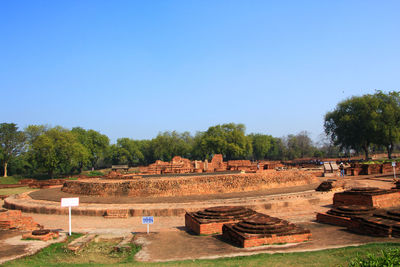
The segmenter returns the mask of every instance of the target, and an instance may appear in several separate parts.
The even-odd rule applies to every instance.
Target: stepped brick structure
[[[349,190],[339,193],[335,193],[333,200],[333,204],[335,207],[342,206],[358,205],[365,206],[380,208],[385,208],[400,205],[400,194],[398,189],[392,189],[388,190],[371,187],[361,187],[359,188],[353,188]]]
[[[348,226],[348,229],[354,232],[361,234],[374,236],[385,237],[393,237],[400,238],[400,210],[380,210],[369,216],[357,216],[352,218],[351,222]]]
[[[222,233],[222,228],[223,224],[228,223],[235,223],[243,220],[257,213],[250,209],[244,207],[238,206],[220,206],[218,207],[211,207],[201,211],[193,212],[187,212],[185,215],[185,225],[186,229],[191,230],[197,234],[218,234]]]
[[[318,222],[323,223],[335,225],[339,226],[348,227],[351,222],[351,218],[356,216],[365,215],[371,215],[375,211],[374,207],[355,205],[349,206],[340,206],[332,209],[325,213],[317,213],[316,219]]]
[[[24,230],[28,230],[30,231],[35,230],[42,229],[42,226],[37,223],[33,221],[32,217],[28,217],[22,216],[22,214],[20,210],[0,210],[0,229],[5,230],[13,229]]]
[[[255,215],[236,224],[223,224],[223,238],[236,244],[244,248],[265,245],[271,244],[292,243],[304,242],[311,238],[311,234],[309,230],[300,227],[281,219],[258,213]]]

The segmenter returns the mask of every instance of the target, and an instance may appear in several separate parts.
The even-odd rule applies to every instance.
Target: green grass
[[[0,184],[18,184],[19,180],[24,179],[23,177],[13,176],[10,176],[6,177],[0,177]]]
[[[3,266],[104,266],[286,266],[348,266],[351,261],[355,259],[361,259],[367,257],[378,257],[382,254],[381,251],[389,251],[395,249],[400,249],[400,243],[377,243],[365,245],[357,247],[351,247],[336,249],[331,249],[311,252],[291,253],[261,254],[250,256],[223,258],[212,260],[195,260],[177,261],[158,263],[153,263],[135,262],[134,255],[140,249],[132,244],[132,251],[128,252],[117,253],[111,251],[113,244],[105,242],[100,243],[93,243],[76,255],[65,248],[66,243],[62,243],[54,244],[44,249],[36,255],[6,263]],[[70,240],[78,237],[74,235],[68,239]]]
[[[19,187],[17,188],[6,188],[0,189],[0,195],[7,195],[20,194],[26,192],[36,190],[28,187]]]

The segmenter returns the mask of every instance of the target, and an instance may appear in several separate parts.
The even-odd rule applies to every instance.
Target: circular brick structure
[[[67,193],[80,195],[99,196],[107,197],[110,196],[149,197],[181,196],[190,195],[203,195],[227,193],[240,192],[247,192],[275,188],[305,185],[313,184],[319,182],[318,178],[311,173],[302,171],[270,171],[272,172],[254,173],[239,173],[207,175],[199,175],[176,177],[150,178],[142,178],[127,180],[122,180],[100,179],[101,178],[65,181],[61,190]]]
[[[207,208],[205,210],[192,213],[192,216],[200,221],[213,222],[224,221],[241,220],[255,214],[255,212],[242,206],[219,206],[215,207]]]

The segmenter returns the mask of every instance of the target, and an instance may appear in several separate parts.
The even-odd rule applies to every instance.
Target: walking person
[[[343,177],[345,176],[344,170],[344,166],[342,161],[339,166],[340,172],[340,176]]]

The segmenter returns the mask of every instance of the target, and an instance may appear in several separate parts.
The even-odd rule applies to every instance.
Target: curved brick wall
[[[263,190],[266,189],[310,184],[318,182],[318,178],[311,174],[306,172],[296,171],[270,171],[265,173],[235,174],[208,176],[200,176],[165,178],[144,178],[132,180],[114,180],[96,179],[65,181],[61,191],[76,194],[104,196],[139,196],[143,197],[150,196],[172,196],[197,195],[238,192]]]

